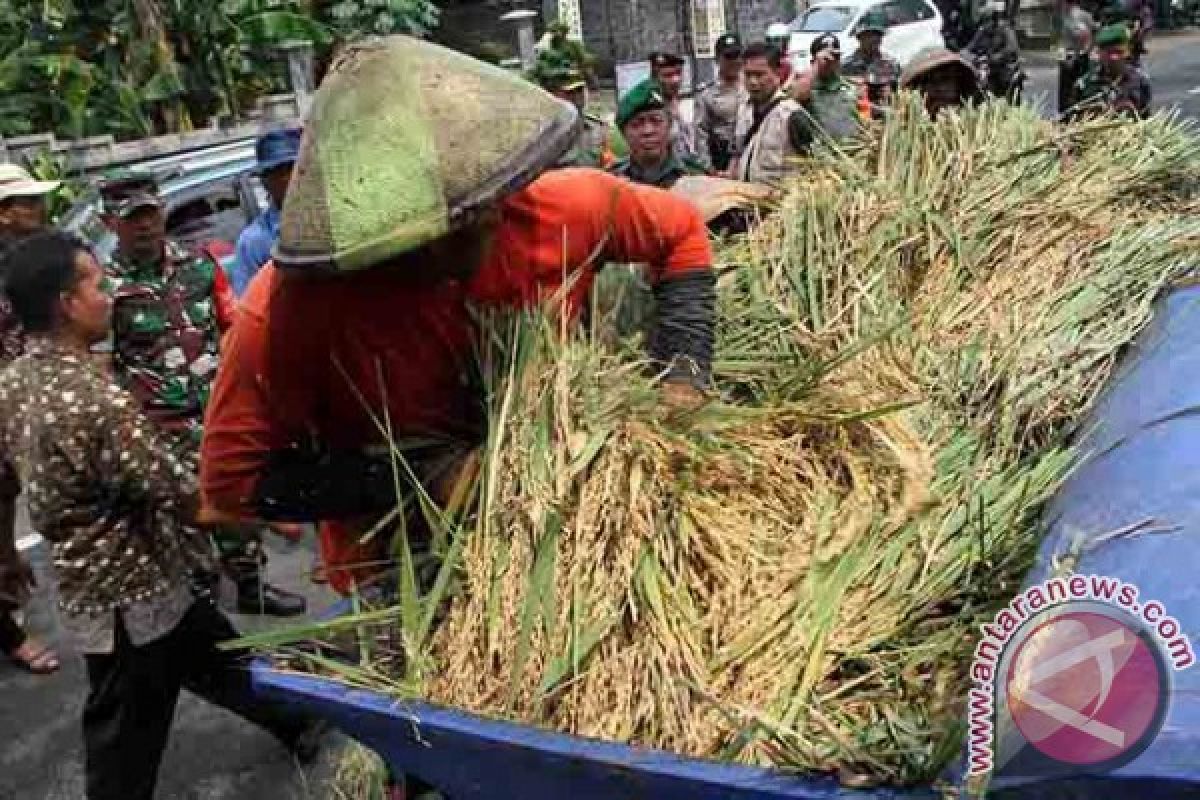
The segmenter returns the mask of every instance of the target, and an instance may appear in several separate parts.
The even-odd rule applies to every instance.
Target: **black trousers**
[[[26,638],[25,632],[17,623],[14,617],[16,609],[6,600],[0,598],[0,653],[10,655],[22,646]]]
[[[90,689],[83,715],[87,800],[151,800],[180,689],[185,688],[211,702],[232,711],[274,733],[286,747],[305,729],[308,718],[298,712],[253,698],[246,653],[218,651],[216,644],[239,635],[229,620],[206,599],[198,599],[171,634],[140,647],[132,645],[118,615],[113,653],[85,656]],[[197,744],[211,747],[211,741]]]

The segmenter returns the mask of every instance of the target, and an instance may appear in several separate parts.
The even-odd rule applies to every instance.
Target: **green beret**
[[[1100,29],[1096,36],[1095,42],[1096,46],[1100,47],[1117,46],[1129,44],[1131,38],[1129,28],[1124,24],[1118,23],[1107,25]]]
[[[863,15],[857,28],[856,35],[868,32],[886,33],[888,25],[886,15],[880,11],[871,11]]]
[[[634,86],[622,97],[618,105],[616,121],[618,127],[623,129],[634,116],[645,111],[666,109],[666,102],[661,88],[655,80],[647,79]]]

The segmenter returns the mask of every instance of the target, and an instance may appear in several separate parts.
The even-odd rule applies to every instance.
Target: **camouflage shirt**
[[[814,125],[812,134],[815,139],[819,132],[836,142],[857,137],[863,128],[858,109],[859,93],[855,86],[840,76],[825,81],[813,83],[811,98],[802,107]]]
[[[885,84],[894,89],[898,85],[901,69],[898,61],[881,52],[873,58],[867,59],[860,49],[842,63],[842,74],[850,78],[861,79],[870,84]]]
[[[198,444],[203,414],[217,367],[221,308],[228,285],[214,260],[168,241],[160,264],[135,264],[116,257],[107,270],[114,300],[113,317],[113,363],[118,382],[136,398],[143,411],[166,431],[190,434]]]
[[[32,526],[51,543],[63,621],[85,653],[111,651],[114,617],[111,612],[118,608],[135,646],[155,639],[171,630],[192,602],[188,574],[193,567],[205,565],[205,537],[185,523],[183,515],[194,502],[196,487],[193,473],[172,455],[127,393],[111,383],[88,359],[40,336],[29,339],[27,352],[0,373],[0,484],[27,495]]]
[[[1085,110],[1091,108],[1112,110],[1120,112],[1136,111],[1141,117],[1148,114],[1152,96],[1150,83],[1141,71],[1127,63],[1119,76],[1115,79],[1107,76],[1099,65],[1093,66],[1078,82],[1076,95],[1079,99],[1076,104],[1076,109]]]

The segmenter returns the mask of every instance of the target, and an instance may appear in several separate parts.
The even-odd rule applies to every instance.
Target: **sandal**
[[[34,675],[49,675],[59,670],[60,664],[56,653],[48,646],[33,639],[26,639],[22,645],[8,655],[13,664]]]

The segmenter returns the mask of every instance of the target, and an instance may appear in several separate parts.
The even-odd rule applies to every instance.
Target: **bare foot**
[[[57,655],[49,646],[33,638],[27,638],[23,644],[8,656],[13,663],[25,670],[36,675],[47,675],[55,672],[61,667]]]

